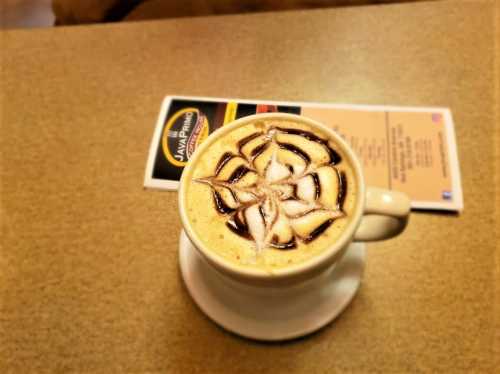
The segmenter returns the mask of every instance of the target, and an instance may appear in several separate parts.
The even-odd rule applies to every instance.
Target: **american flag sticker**
[[[452,192],[447,190],[443,191],[442,192],[442,196],[443,200],[451,200],[452,198]]]
[[[432,113],[431,117],[433,122],[436,123],[441,123],[442,121],[442,114],[438,113]]]

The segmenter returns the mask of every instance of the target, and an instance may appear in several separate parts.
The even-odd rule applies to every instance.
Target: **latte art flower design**
[[[257,252],[267,247],[284,250],[297,248],[297,241],[307,243],[318,237],[337,219],[345,216],[342,208],[347,190],[347,181],[345,173],[336,166],[342,161],[340,156],[325,140],[310,132],[301,129],[276,126],[262,126],[263,129],[243,138],[237,143],[238,151],[223,153],[216,167],[214,175],[196,180],[211,187],[215,207],[219,213],[227,217],[226,225],[234,233],[249,240],[254,240]]]

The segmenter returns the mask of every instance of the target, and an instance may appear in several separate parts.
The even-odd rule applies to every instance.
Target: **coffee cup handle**
[[[374,187],[367,187],[365,207],[361,222],[354,236],[354,241],[374,241],[387,239],[395,236],[402,232],[406,226],[410,211],[410,201],[407,195],[403,193]]]

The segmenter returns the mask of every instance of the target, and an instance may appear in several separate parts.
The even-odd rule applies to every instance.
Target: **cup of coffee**
[[[282,287],[312,278],[334,265],[342,257],[352,241],[369,241],[387,239],[400,233],[405,227],[409,216],[410,204],[408,197],[403,193],[366,186],[360,163],[349,145],[331,129],[320,123],[298,115],[278,113],[269,113],[244,117],[215,131],[194,152],[184,170],[179,186],[179,206],[183,227],[192,244],[207,262],[224,275],[249,285]]]

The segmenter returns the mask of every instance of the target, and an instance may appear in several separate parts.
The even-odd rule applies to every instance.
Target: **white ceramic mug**
[[[185,232],[194,246],[206,261],[221,273],[235,280],[249,285],[278,287],[292,284],[313,278],[336,263],[343,255],[352,241],[371,241],[387,239],[396,236],[405,229],[411,208],[409,199],[404,193],[366,186],[360,162],[349,145],[337,134],[333,130],[318,122],[302,116],[280,113],[268,113],[244,117],[220,128],[213,133],[197,148],[184,169],[179,188],[179,206],[181,219]],[[186,186],[190,181],[190,177],[205,149],[222,136],[235,129],[253,122],[266,119],[292,121],[303,123],[309,126],[329,135],[348,158],[353,170],[358,190],[357,199],[350,223],[345,229],[339,238],[328,248],[306,262],[276,270],[271,273],[258,269],[238,267],[232,264],[204,245],[191,226],[186,213]]]

